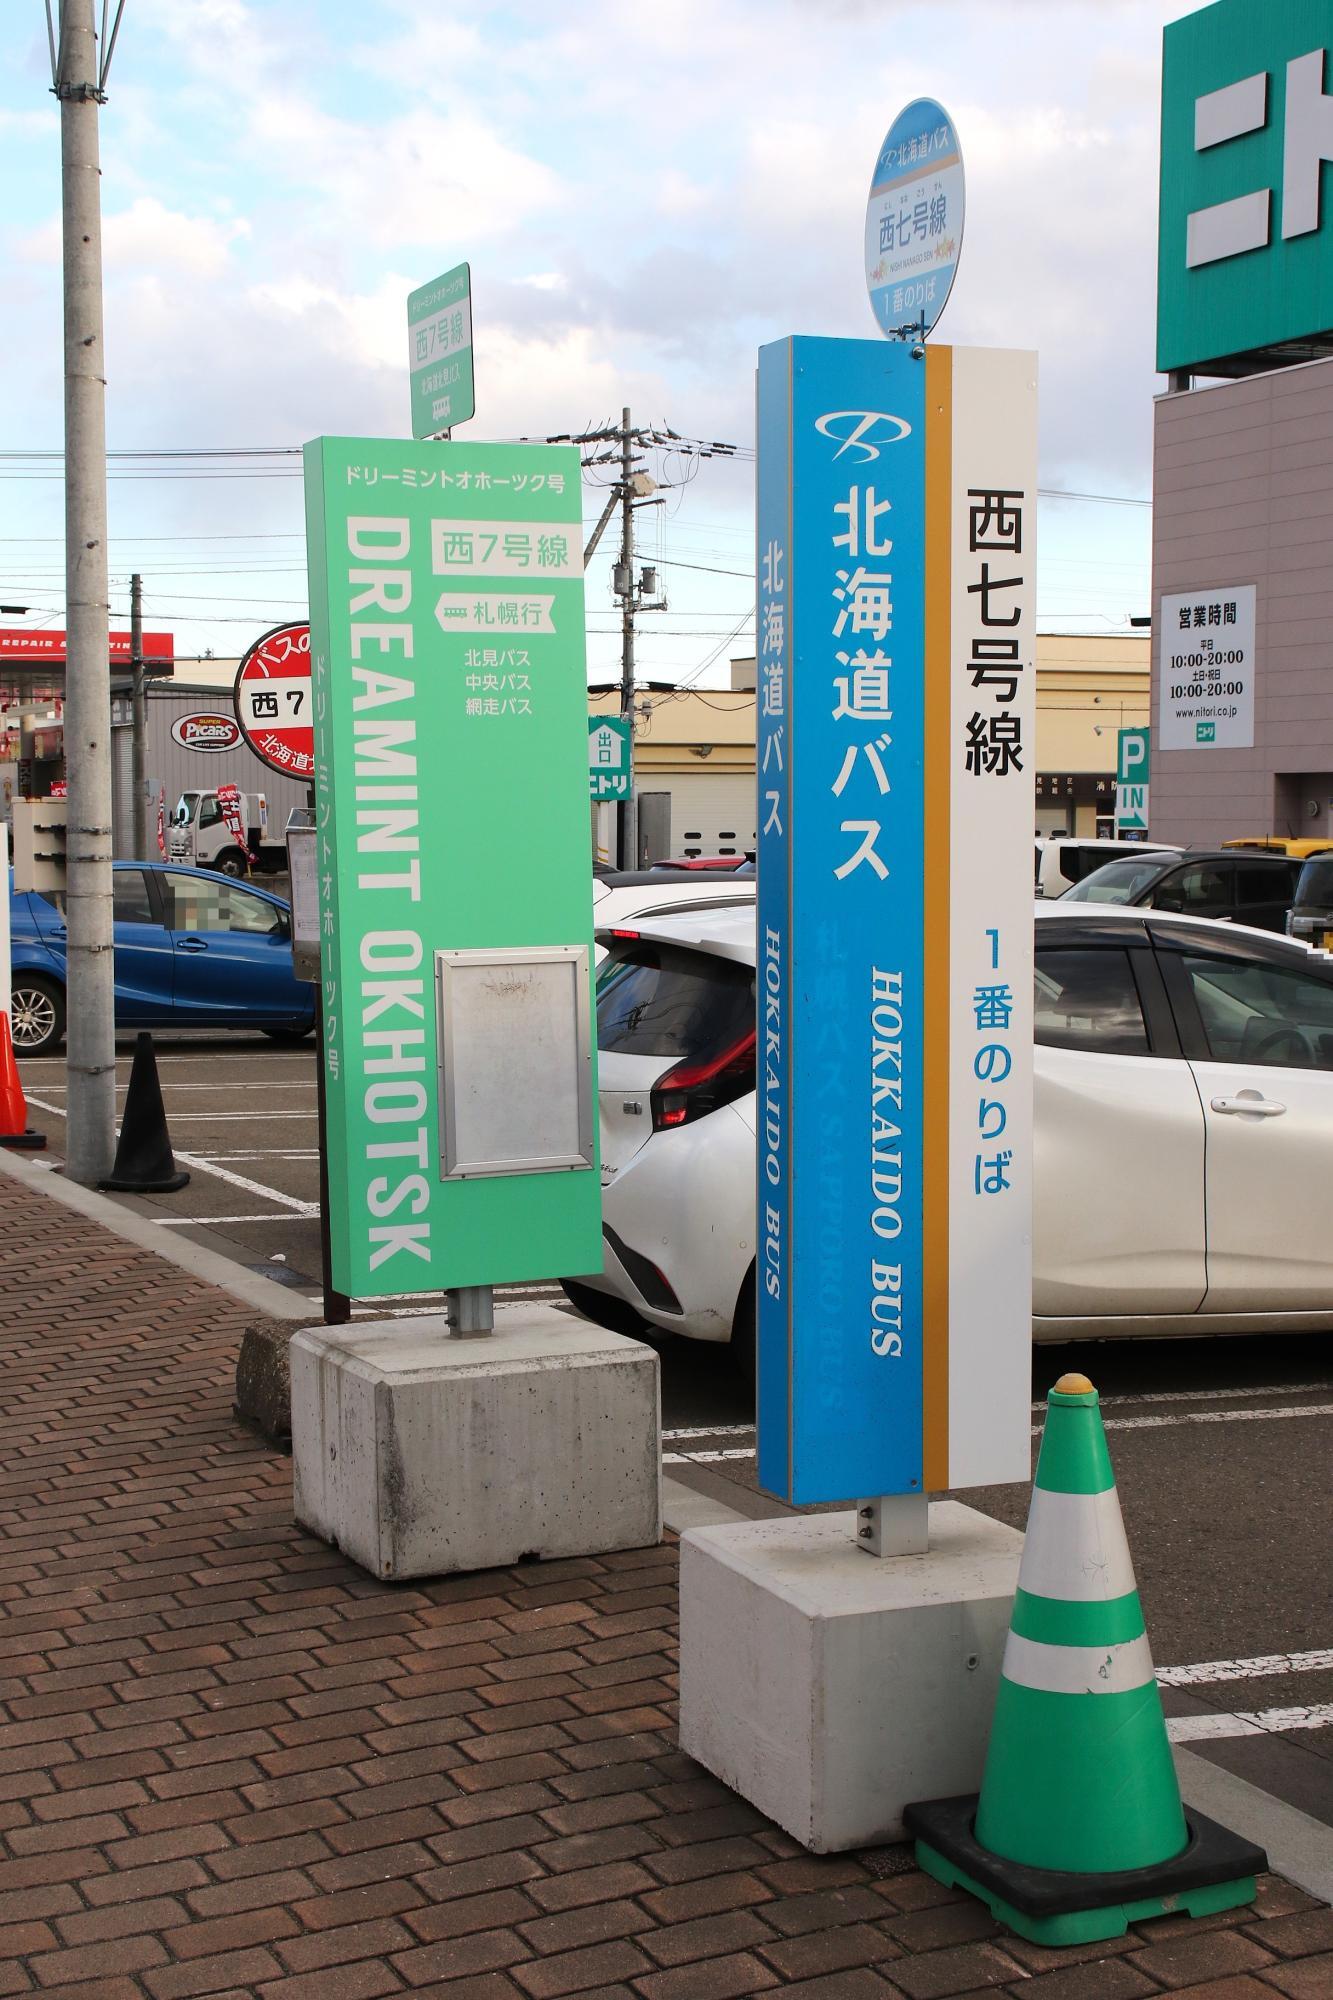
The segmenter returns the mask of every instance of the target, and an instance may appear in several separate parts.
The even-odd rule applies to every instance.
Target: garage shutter
[[[671,800],[669,853],[675,857],[696,854],[754,853],[756,845],[756,785],[754,775],[702,772],[645,776],[644,789],[668,792]]]

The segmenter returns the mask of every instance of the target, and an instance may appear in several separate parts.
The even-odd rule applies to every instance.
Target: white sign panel
[[[1252,747],[1254,742],[1256,586],[1237,585],[1163,596],[1160,603],[1160,687],[1158,747],[1164,750]]]
[[[1037,356],[1020,350],[952,349],[950,589],[949,855],[948,876],[933,885],[949,927],[948,1292],[931,1303],[948,1325],[948,1464],[950,1485],[1010,1481],[1027,1477],[1023,1401],[1029,1396],[1032,1164],[1033,926],[1029,860],[1036,743],[1035,673],[1037,478]],[[963,856],[985,854],[985,868],[969,867]]]

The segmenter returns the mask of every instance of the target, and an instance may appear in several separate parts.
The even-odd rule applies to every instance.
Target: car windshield
[[[1161,856],[1141,859],[1121,859],[1104,864],[1065,892],[1059,900],[1070,902],[1087,902],[1113,904],[1128,904],[1140,890],[1150,884],[1162,870]]]
[[[172,817],[173,823],[179,826],[189,825],[193,820],[198,809],[200,795],[195,792],[186,792],[180,796],[173,811]]]
[[[641,939],[618,941],[599,973],[597,985],[598,1047],[605,1052],[659,1058],[704,1060],[738,1042],[755,1025],[754,969],[726,958]]]
[[[1326,909],[1333,908],[1333,854],[1307,862],[1301,876],[1296,900],[1298,906],[1310,906]]]

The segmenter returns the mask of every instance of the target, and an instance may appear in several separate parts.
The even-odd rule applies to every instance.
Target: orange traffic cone
[[[47,1137],[27,1126],[27,1107],[14,1056],[8,1012],[0,1008],[0,1146],[33,1150],[44,1149]]]

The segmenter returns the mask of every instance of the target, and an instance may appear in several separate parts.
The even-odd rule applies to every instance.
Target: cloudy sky
[[[1150,488],[1157,119],[1161,24],[1193,8],[1157,0],[674,0],[652,8],[611,0],[451,0],[127,0],[102,126],[110,447],[124,451],[295,446],[321,431],[394,436],[408,429],[404,301],[409,290],[466,257],[473,272],[479,438],[566,431],[620,414],[752,449],[755,348],[792,332],[873,338],[861,246],[870,169],[891,116],[914,95],[936,96],[955,117],[967,167],[967,220],[959,277],[938,338],[1040,350],[1043,488],[1144,500]],[[0,19],[0,235],[7,277],[0,412],[0,599],[32,605],[34,622],[62,624],[59,466],[13,454],[60,448],[59,145],[41,0],[9,0]],[[110,490],[114,608],[132,568],[144,573],[149,626],[175,630],[180,653],[236,654],[262,627],[305,609],[301,491],[293,460],[114,461]],[[708,461],[643,519],[646,556],[660,558],[671,609],[643,623],[642,669],[657,677],[723,683],[728,655],[745,651],[752,589],[752,464]],[[1043,504],[1038,609],[1047,629],[1108,631],[1148,607],[1148,508],[1050,498]],[[607,575],[600,561],[589,578],[590,673],[605,679],[619,660]]]

